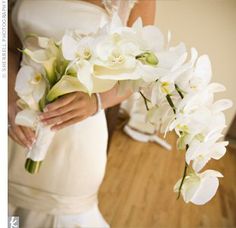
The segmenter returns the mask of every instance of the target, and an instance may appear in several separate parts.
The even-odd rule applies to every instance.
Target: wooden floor
[[[196,206],[190,203],[188,204],[184,203],[182,199],[176,200],[176,195],[173,191],[173,187],[179,177],[181,177],[184,166],[184,154],[174,150],[171,152],[166,151],[159,146],[153,143],[146,144],[134,141],[120,131],[116,131],[113,136],[111,147],[109,152],[107,170],[105,178],[100,190],[100,208],[105,218],[112,228],[160,228],[164,227],[177,228],[210,227],[208,228],[221,227],[236,227],[236,151],[229,149],[226,155],[219,161],[211,161],[207,167],[218,170],[226,177],[220,180],[220,186],[216,195],[209,203],[203,206]],[[175,135],[171,135],[166,139],[175,147]]]

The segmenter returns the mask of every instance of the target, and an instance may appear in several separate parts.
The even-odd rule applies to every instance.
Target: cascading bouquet
[[[140,93],[143,98],[147,109],[149,121],[159,127],[164,134],[174,129],[178,136],[177,144],[178,150],[186,150],[185,165],[183,176],[174,187],[174,191],[178,192],[178,198],[181,193],[185,201],[196,204],[203,204],[210,200],[215,194],[219,184],[218,177],[223,177],[219,172],[212,170],[207,170],[199,174],[199,172],[211,158],[220,159],[225,153],[228,142],[219,140],[222,136],[222,131],[225,127],[225,118],[223,111],[232,105],[231,101],[224,99],[214,102],[214,93],[225,90],[223,85],[216,83],[210,83],[212,72],[209,58],[205,55],[198,57],[197,51],[192,47],[191,52],[191,58],[188,57],[185,45],[181,43],[174,47],[170,47],[170,32],[168,35],[167,44],[164,44],[164,36],[156,26],[143,26],[140,18],[130,27],[123,26],[118,16],[114,15],[111,22],[100,29],[94,34],[82,36],[75,31],[67,31],[61,40],[56,42],[52,39],[32,35],[27,38],[38,42],[22,50],[24,58],[21,68],[18,73],[15,88],[20,98],[18,103],[22,110],[17,114],[16,119],[17,124],[33,128],[36,132],[37,141],[28,152],[25,167],[30,173],[36,173],[45,157],[49,146],[55,133],[41,123],[37,117],[47,104],[68,93],[81,91],[89,94],[108,91],[114,86],[118,84],[120,94],[127,90]]]

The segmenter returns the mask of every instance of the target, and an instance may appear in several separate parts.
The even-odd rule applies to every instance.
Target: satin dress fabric
[[[10,139],[9,140],[9,200],[11,213],[16,215],[20,213],[20,219],[21,227],[92,227],[109,227],[103,218],[98,208],[97,194],[105,173],[107,142],[108,137],[106,121],[104,112],[102,111],[97,114],[71,126],[65,128],[57,132],[48,150],[48,153],[38,174],[32,175],[26,172],[24,168],[25,156],[25,149]],[[61,38],[66,30],[75,29],[83,35],[95,32],[103,22],[110,19],[105,9],[90,3],[84,1],[74,0],[17,0],[12,13],[12,17],[13,25],[17,34],[24,45],[24,38],[29,34],[36,34],[40,36],[54,37],[57,41]]]

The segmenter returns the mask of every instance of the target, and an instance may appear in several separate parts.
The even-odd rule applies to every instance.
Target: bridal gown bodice
[[[108,20],[108,15],[105,9],[91,3],[85,1],[75,0],[18,0],[12,16],[13,18],[13,24],[16,31],[22,41],[26,35],[34,33],[43,36],[52,37],[56,39],[60,39],[62,37],[66,30],[72,29],[76,29],[82,34],[88,34],[96,31],[99,27],[103,23]]]
[[[25,208],[38,210],[50,213],[78,213],[85,210],[97,201],[97,192],[104,175],[106,160],[107,136],[107,127],[104,112],[100,112],[94,116],[88,118],[81,122],[65,128],[57,132],[50,146],[45,160],[38,174],[32,175],[26,172],[24,168],[25,156],[25,149],[9,139],[9,201],[15,205]],[[25,36],[33,33],[42,36],[52,37],[59,40],[67,29],[77,29],[80,33],[85,34],[95,32],[103,22],[109,19],[105,9],[87,2],[75,0],[17,0],[13,10],[12,17],[13,25],[19,38],[23,41]]]

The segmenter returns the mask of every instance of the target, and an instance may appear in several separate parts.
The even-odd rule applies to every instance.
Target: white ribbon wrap
[[[36,141],[32,146],[32,147],[27,153],[27,158],[29,158],[33,160],[34,161],[43,161],[47,153],[49,147],[55,134],[55,132],[50,130],[51,126],[47,126],[43,125],[43,123],[38,120],[38,112],[29,109],[25,109],[17,113],[16,120],[15,118],[15,123],[22,126],[29,127],[36,130]]]
[[[40,122],[38,122],[36,132],[36,142],[32,145],[32,149],[29,150],[27,154],[27,158],[29,158],[33,160],[34,161],[41,161],[45,159],[48,149],[50,145],[55,134],[56,133],[49,128],[52,126],[45,126]]]

